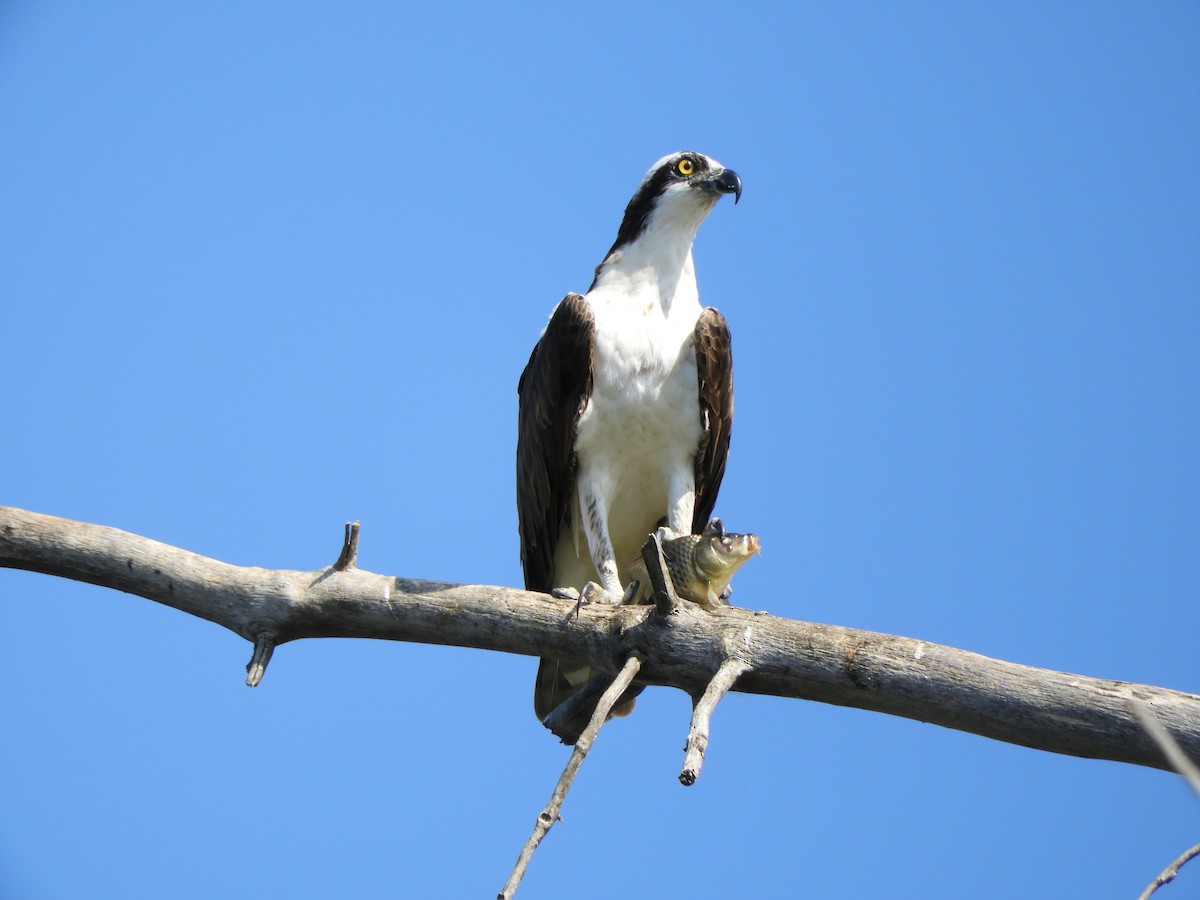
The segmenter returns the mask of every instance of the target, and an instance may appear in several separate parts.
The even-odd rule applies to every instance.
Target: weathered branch
[[[732,688],[735,682],[750,666],[738,656],[738,649],[735,642],[728,642],[714,674],[702,694],[693,694],[693,712],[685,749],[685,757],[679,780],[685,786],[693,786],[700,773],[708,744],[712,715],[718,703]],[[643,547],[642,555],[653,590],[653,597],[658,617],[668,620],[681,612],[681,602],[675,590],[660,537],[656,530]]]
[[[708,743],[712,715],[717,705],[738,679],[750,667],[742,659],[731,657],[724,660],[701,696],[694,698],[693,714],[685,750],[685,760],[678,779],[685,787],[694,784],[700,773]]]
[[[1189,758],[1172,734],[1164,727],[1142,701],[1132,697],[1127,703],[1143,727],[1161,749],[1173,767],[1200,798],[1200,766]],[[1164,869],[1139,896],[1138,900],[1147,900],[1160,887],[1173,881],[1178,875],[1183,865],[1200,855],[1200,843],[1185,851]]]
[[[498,900],[507,900],[512,897],[523,878],[533,854],[545,836],[560,817],[560,812],[568,791],[580,767],[612,709],[633,680],[642,664],[638,657],[630,657],[601,696],[588,724],[576,742],[570,757],[547,805],[537,818],[532,834],[524,846],[508,880],[498,895]]]
[[[1193,859],[1200,856],[1200,844],[1196,844],[1185,851],[1164,869],[1147,887],[1139,896],[1138,900],[1148,900],[1158,888],[1173,881],[1178,875],[1183,866]]]
[[[680,602],[670,577],[659,535],[655,532],[649,536],[649,541],[644,545],[642,553],[648,576],[651,583],[652,593],[657,611],[660,616],[669,617],[679,610]]]
[[[343,546],[337,559],[333,565],[334,570],[340,572],[355,568],[357,561],[357,556],[360,533],[360,522],[356,521],[351,523],[346,523]]]
[[[1154,713],[1139,699],[1131,697],[1128,702],[1128,706],[1143,727],[1161,750],[1169,762],[1172,769],[1178,773],[1191,788],[1200,800],[1200,766],[1190,758],[1175,738],[1158,720]]]
[[[275,643],[271,635],[261,634],[254,640],[254,648],[251,660],[246,667],[247,675],[246,684],[250,687],[256,687],[260,683],[275,648]]]
[[[311,637],[362,637],[456,645],[536,656],[572,658],[614,674],[632,654],[644,660],[638,682],[675,686],[694,696],[704,691],[717,664],[734,648],[749,668],[737,679],[736,691],[807,699],[899,715],[1042,750],[1171,769],[1163,753],[1127,708],[1131,695],[1148,705],[1191,757],[1200,759],[1200,696],[1161,688],[1085,677],[996,660],[962,650],[902,637],[785,619],[735,608],[706,611],[686,602],[664,618],[647,606],[619,607],[585,603],[576,615],[575,604],[551,596],[499,587],[460,585],[376,575],[356,568],[337,572],[333,567],[307,572],[234,566],[112,528],[0,507],[0,565],[56,575],[136,594],[222,625],[254,643],[269,634],[276,645]]]

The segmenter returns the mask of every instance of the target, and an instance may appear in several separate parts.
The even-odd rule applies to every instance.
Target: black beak
[[[721,169],[709,175],[704,182],[707,188],[721,194],[735,194],[735,205],[740,199],[742,191],[742,181],[736,172],[730,169]]]

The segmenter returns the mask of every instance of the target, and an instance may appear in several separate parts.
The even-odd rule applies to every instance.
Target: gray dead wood
[[[1200,843],[1185,851],[1169,865],[1147,887],[1139,896],[1138,900],[1147,900],[1161,887],[1172,882],[1179,874],[1183,866],[1192,860],[1200,856]]]
[[[1173,769],[1183,778],[1200,800],[1200,765],[1189,756],[1173,734],[1159,721],[1154,711],[1139,699],[1131,697],[1128,702],[1128,706],[1147,733],[1161,750]]]
[[[264,666],[271,647],[302,638],[359,637],[453,645],[543,657],[572,658],[614,674],[631,655],[644,660],[638,682],[674,686],[694,697],[702,695],[724,660],[734,655],[746,665],[733,690],[812,700],[903,716],[1046,751],[1171,769],[1168,759],[1128,709],[1130,696],[1146,704],[1192,758],[1200,758],[1200,697],[1168,689],[1087,677],[1015,664],[915,639],[780,618],[737,608],[706,611],[684,602],[664,617],[651,606],[613,607],[560,600],[551,596],[500,587],[454,584],[378,575],[357,568],[293,571],[234,566],[115,529],[0,506],[0,565],[55,575],[136,594],[225,626],[256,645],[255,662]]]
[[[1200,798],[1200,767],[1188,757],[1173,735],[1159,722],[1153,712],[1140,700],[1131,697],[1128,705],[1143,727],[1161,749],[1176,771]],[[1200,843],[1185,851],[1164,869],[1139,896],[1139,900],[1148,900],[1158,888],[1173,881],[1178,875],[1182,867],[1190,861],[1200,856]]]
[[[614,706],[628,687],[641,666],[641,661],[636,657],[630,657],[602,694],[587,726],[581,734],[546,806],[537,818],[532,834],[522,849],[510,877],[498,895],[498,900],[509,900],[515,893],[527,869],[533,854],[553,825],[560,820],[560,813],[570,787],[584,760]]]
[[[731,655],[722,664],[701,696],[693,698],[693,714],[685,749],[685,757],[679,780],[685,786],[692,786],[699,776],[708,744],[712,716],[717,705],[738,679],[749,667],[744,660]]]

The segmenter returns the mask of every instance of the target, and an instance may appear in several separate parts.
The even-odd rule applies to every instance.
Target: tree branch
[[[600,698],[588,724],[576,742],[570,757],[547,805],[538,816],[532,833],[522,850],[508,880],[498,895],[498,900],[507,900],[512,897],[523,878],[533,854],[547,833],[560,818],[560,812],[568,791],[583,761],[614,706],[631,683],[642,663],[637,657],[630,657]]]
[[[265,673],[266,668],[274,651],[275,645],[273,638],[266,634],[261,634],[255,639],[252,657],[246,667],[247,675],[246,684],[250,687],[257,687]]]
[[[699,696],[732,648],[747,667],[736,682],[736,691],[814,700],[902,716],[1046,751],[1169,769],[1171,764],[1127,707],[1130,696],[1145,702],[1191,757],[1200,757],[1200,696],[1161,688],[1085,677],[996,660],[970,652],[908,638],[780,618],[735,608],[706,611],[686,602],[664,617],[648,606],[577,605],[551,596],[500,587],[451,584],[378,575],[353,567],[340,572],[332,566],[308,572],[234,566],[115,529],[0,506],[0,565],[60,576],[136,594],[217,623],[258,645],[266,634],[276,646],[304,637],[363,637],[462,646],[542,657],[570,658],[614,674],[632,654],[643,660],[639,683],[669,685]]]
[[[1144,703],[1134,697],[1127,701],[1130,709],[1163,752],[1173,767],[1200,798],[1200,767],[1188,757],[1173,735],[1162,725]],[[1200,843],[1185,851],[1162,871],[1147,887],[1140,896],[1138,900],[1147,900],[1160,887],[1174,880],[1178,875],[1183,865],[1200,855]]]
[[[339,555],[333,566],[334,570],[340,572],[355,568],[357,561],[357,556],[360,533],[360,522],[356,521],[351,523],[346,523],[343,546]]]
[[[1128,702],[1130,710],[1163,753],[1173,770],[1177,772],[1192,789],[1200,800],[1200,765],[1190,759],[1173,735],[1160,723],[1153,712],[1139,699],[1131,697]]]
[[[1173,881],[1178,875],[1183,866],[1194,858],[1200,857],[1200,843],[1185,851],[1164,869],[1147,887],[1139,896],[1138,900],[1148,900],[1158,888]]]
[[[749,667],[744,661],[735,657],[725,658],[702,695],[693,699],[693,714],[685,749],[685,760],[678,779],[686,787],[694,784],[700,773],[708,743],[712,715],[717,705],[737,680]]]

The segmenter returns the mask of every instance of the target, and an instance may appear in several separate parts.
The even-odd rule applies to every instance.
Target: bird
[[[720,311],[700,306],[692,250],[697,229],[723,195],[742,196],[739,174],[702,153],[684,150],[660,158],[645,174],[625,209],[614,243],[600,262],[586,294],[569,293],[555,306],[518,383],[517,500],[521,558],[526,590],[542,592],[577,592],[612,603],[629,602],[630,573],[649,534],[663,523],[674,533],[700,534],[712,514],[728,457],[733,411],[732,355],[729,328]],[[585,662],[542,658],[535,683],[534,708],[540,721],[589,681],[592,674]],[[574,743],[592,715],[599,691],[593,701],[554,732],[567,744]],[[640,688],[633,688],[615,706],[614,715],[627,715]]]

